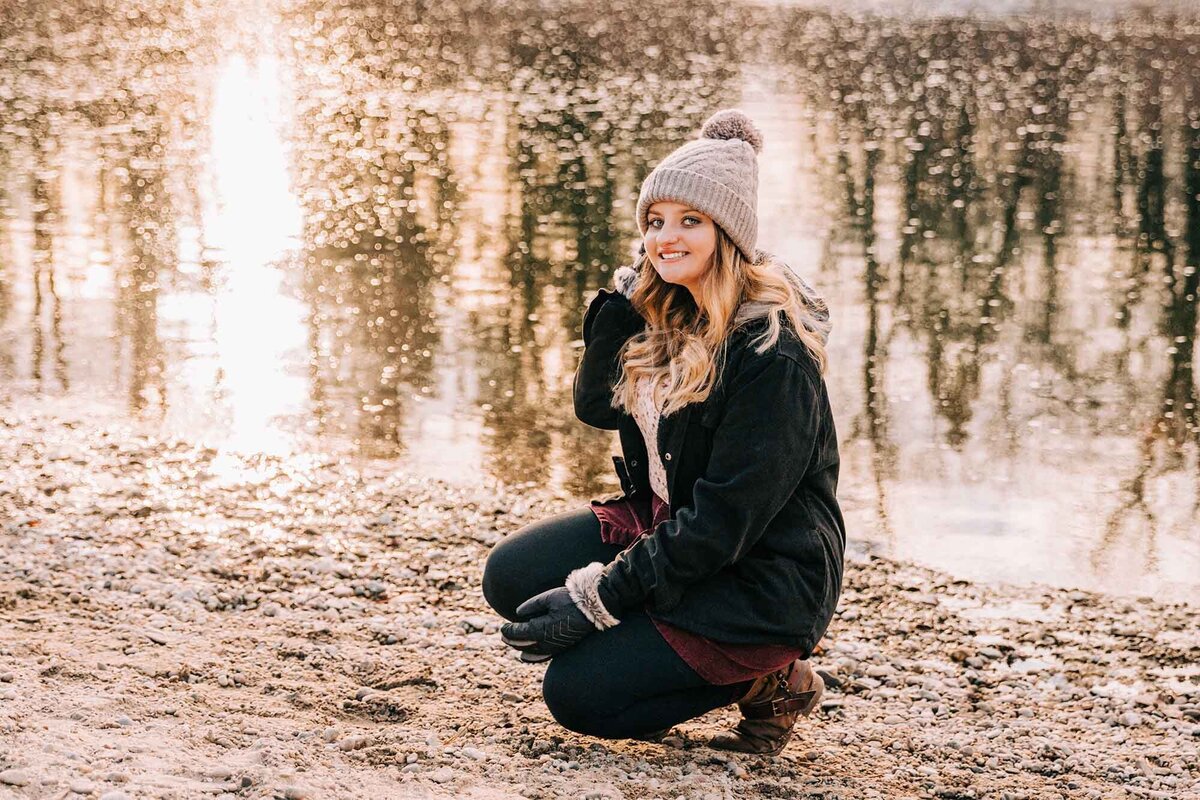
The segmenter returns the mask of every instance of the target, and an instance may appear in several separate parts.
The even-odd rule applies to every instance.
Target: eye
[[[694,226],[702,224],[702,220],[698,217],[689,215],[684,217],[684,222]]]
[[[649,227],[657,229],[661,227],[663,220],[657,218],[649,220]]]

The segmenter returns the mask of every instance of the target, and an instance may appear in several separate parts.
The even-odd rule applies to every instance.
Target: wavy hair
[[[751,343],[760,355],[776,343],[785,325],[799,338],[824,373],[827,361],[825,342],[829,329],[828,312],[824,302],[783,263],[763,252],[753,261],[746,260],[724,231],[717,225],[717,242],[711,267],[701,277],[699,284],[700,306],[686,287],[665,282],[643,254],[633,266],[638,275],[629,294],[633,306],[647,322],[646,328],[628,340],[619,353],[620,376],[613,389],[613,407],[629,411],[634,407],[635,384],[642,379],[650,379],[655,406],[667,414],[708,398],[723,369],[727,339],[731,333],[752,320],[766,317],[767,329]]]

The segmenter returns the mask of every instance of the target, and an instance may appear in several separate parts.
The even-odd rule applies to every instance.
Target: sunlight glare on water
[[[221,285],[214,298],[216,360],[220,366],[219,392],[231,418],[229,432],[222,444],[234,450],[285,451],[293,440],[289,431],[277,424],[282,416],[302,413],[308,390],[306,377],[289,369],[306,344],[305,307],[283,287],[284,272],[275,263],[296,248],[300,230],[300,208],[290,189],[285,141],[281,133],[282,92],[277,60],[266,56],[249,65],[241,56],[234,56],[222,67],[216,87],[212,119],[212,170],[216,191],[206,224],[223,265]]]

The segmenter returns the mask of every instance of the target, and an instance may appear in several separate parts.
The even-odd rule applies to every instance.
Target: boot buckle
[[[816,693],[816,690],[796,693],[787,693],[780,697],[774,697],[769,700],[747,705],[742,708],[743,716],[747,719],[765,719],[803,712]]]

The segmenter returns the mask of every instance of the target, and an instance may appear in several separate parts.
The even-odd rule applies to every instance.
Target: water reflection
[[[261,56],[250,62],[237,54],[218,68],[209,120],[214,194],[199,232],[214,288],[210,307],[202,301],[189,303],[181,310],[204,308],[213,333],[215,362],[210,385],[215,407],[223,411],[228,432],[223,438],[227,446],[241,450],[278,451],[288,447],[279,421],[293,415],[302,421],[306,415],[304,376],[291,368],[291,362],[304,357],[307,340],[305,307],[296,297],[287,271],[275,268],[280,263],[290,266],[289,254],[299,246],[301,210],[291,190],[287,145],[281,134],[285,123],[280,116],[284,92],[277,59]],[[205,390],[202,375],[193,374],[189,381],[197,391]]]
[[[282,2],[209,8],[157,0],[116,18],[25,9],[1,36],[0,109],[0,370],[7,393],[108,396],[139,416],[235,450],[331,449],[392,460],[453,481],[495,476],[585,494],[611,486],[610,436],[576,423],[569,399],[584,304],[631,252],[633,202],[644,173],[717,106],[747,105],[762,122],[773,171],[763,179],[764,232],[831,297],[836,320],[831,378],[847,462],[844,490],[856,535],[965,573],[1186,592],[1200,563],[1195,349],[1200,157],[1195,20],[1143,17],[1106,21],[891,19],[786,7],[620,1],[606,18],[568,2],[549,20],[537,5]]]

